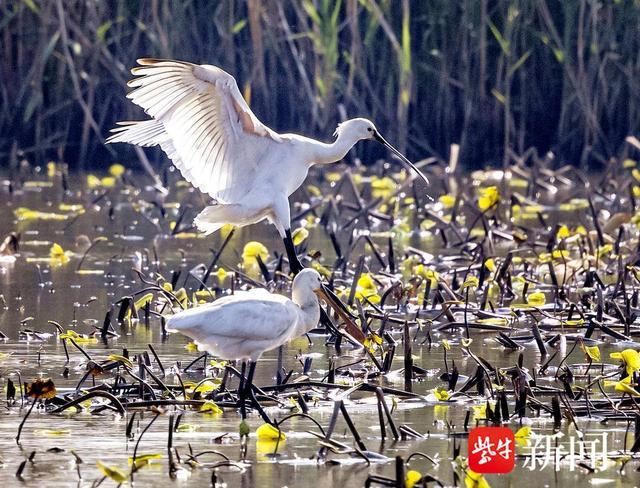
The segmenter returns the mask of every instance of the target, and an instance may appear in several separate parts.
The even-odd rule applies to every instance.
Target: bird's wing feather
[[[164,124],[160,121],[153,119],[147,120],[117,122],[117,127],[111,130],[112,135],[105,142],[110,143],[124,142],[144,147],[159,145],[162,149],[172,160],[177,167],[185,167],[174,147],[171,139],[165,130]],[[187,175],[192,176],[186,167],[183,172],[188,180]]]
[[[243,98],[233,77],[218,67],[170,60],[139,59],[139,65],[131,71],[137,77],[129,82],[129,86],[136,88],[126,96],[156,120],[162,122],[168,138],[162,146],[186,179],[221,203],[234,203],[247,193],[254,181],[246,175],[254,174],[270,148],[282,142],[281,137],[259,121]]]

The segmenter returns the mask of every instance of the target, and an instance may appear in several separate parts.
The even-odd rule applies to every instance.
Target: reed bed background
[[[472,167],[489,162],[497,166],[533,147],[540,156],[553,150],[559,163],[600,164],[617,152],[626,136],[636,134],[640,125],[640,2],[636,0],[286,0],[275,2],[265,0],[175,1],[149,0],[12,0],[0,2],[0,160],[5,165],[23,156],[36,163],[59,158],[81,169],[136,155],[128,148],[113,149],[102,142],[116,120],[143,117],[140,111],[124,99],[130,69],[138,57],[169,57],[219,65],[234,75],[258,117],[277,131],[294,131],[328,138],[336,123],[345,117],[366,116],[374,120],[384,134],[413,158],[431,156],[446,159],[451,143],[461,144],[461,162]]]

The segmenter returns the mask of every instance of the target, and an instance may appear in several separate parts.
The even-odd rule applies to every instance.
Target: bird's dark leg
[[[241,370],[240,381],[238,389],[238,401],[240,404],[242,420],[246,420],[246,386],[247,380],[245,379],[246,367],[246,361],[243,361]]]
[[[257,399],[253,390],[253,379],[255,371],[256,363],[255,361],[249,361],[249,369],[245,387],[245,391],[243,394],[244,399],[248,396],[251,400],[253,404],[265,422],[269,424],[274,425],[273,421],[268,417],[259,403]]]
[[[305,268],[304,267],[299,260],[296,253],[290,229],[285,229],[285,236],[283,240],[285,247],[288,259],[291,272],[296,275]]]

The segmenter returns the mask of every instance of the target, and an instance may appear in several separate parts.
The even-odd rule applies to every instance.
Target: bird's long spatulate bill
[[[399,151],[389,143],[376,131],[374,133],[374,139],[386,147],[396,155],[403,162],[409,166],[426,184],[430,184],[430,183],[427,177],[410,161]]]
[[[344,304],[335,302],[337,301],[332,292],[331,294],[328,289],[323,286],[323,287],[317,290],[316,294],[326,301],[329,306],[336,311],[336,312],[345,323],[345,330],[347,334],[361,344],[364,344],[366,337],[360,328],[356,325],[346,309]]]

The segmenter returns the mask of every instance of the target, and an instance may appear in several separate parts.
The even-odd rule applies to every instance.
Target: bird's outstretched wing
[[[179,61],[155,59],[138,59],[139,66],[132,69],[135,78],[127,84],[135,89],[126,96],[142,108],[155,120],[139,122],[140,126],[124,126],[115,130],[115,134],[109,142],[124,141],[144,145],[160,145],[189,182],[221,203],[232,203],[242,197],[250,188],[251,181],[246,175],[256,171],[261,160],[269,151],[269,146],[281,142],[280,136],[260,122],[250,109],[240,92],[234,77],[216,66],[195,64]]]

